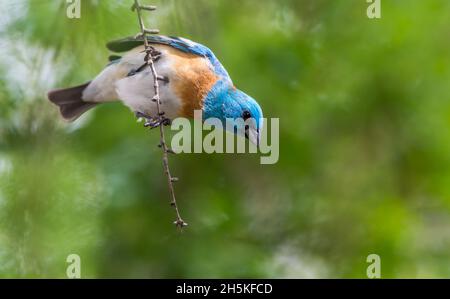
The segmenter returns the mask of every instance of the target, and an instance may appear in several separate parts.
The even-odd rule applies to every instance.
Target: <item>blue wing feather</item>
[[[187,39],[178,37],[157,35],[150,35],[152,36],[147,36],[147,40],[151,43],[155,43],[167,45],[175,48],[183,52],[193,54],[207,58],[213,66],[215,73],[227,79],[229,79],[228,73],[219,61],[214,54],[209,48],[205,46]]]
[[[225,79],[231,81],[231,80],[227,72],[220,62],[209,48],[205,46],[187,39],[178,37],[158,35],[150,35],[146,37],[150,44],[151,43],[167,45],[186,53],[190,53],[207,58],[211,63],[214,69],[215,73],[221,76]],[[135,47],[143,44],[143,37],[137,39],[133,37],[128,37],[122,39],[116,40],[108,43],[107,46],[111,51],[118,52],[124,52],[130,50]]]

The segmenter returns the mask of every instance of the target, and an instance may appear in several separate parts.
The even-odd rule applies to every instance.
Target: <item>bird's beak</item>
[[[248,139],[254,144],[258,147],[259,147],[260,141],[260,137],[259,130],[255,128],[250,127],[245,131],[245,135],[247,139]]]

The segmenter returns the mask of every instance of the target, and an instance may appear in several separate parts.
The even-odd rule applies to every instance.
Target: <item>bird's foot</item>
[[[156,123],[156,127],[158,127],[162,125],[165,126],[170,126],[171,124],[171,120],[168,118],[162,115],[158,120],[157,125]]]
[[[141,118],[145,119],[144,127],[148,127],[152,129],[162,126],[160,125],[167,126],[171,125],[171,120],[163,115],[165,114],[163,113],[159,113],[161,114],[157,117],[153,117],[145,114],[141,112],[136,112],[135,114],[137,118]]]

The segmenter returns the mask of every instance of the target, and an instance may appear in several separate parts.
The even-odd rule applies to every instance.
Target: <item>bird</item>
[[[120,101],[139,117],[143,116],[148,119],[158,119],[157,104],[151,100],[154,96],[153,73],[145,62],[146,51],[144,44],[144,37],[148,43],[158,54],[154,64],[160,83],[160,103],[165,119],[170,120],[179,117],[194,118],[194,110],[202,110],[202,121],[212,118],[218,118],[224,125],[227,119],[233,119],[254,120],[233,128],[235,133],[244,131],[244,136],[258,147],[260,142],[260,134],[263,124],[263,112],[257,101],[242,91],[235,87],[227,71],[212,51],[207,47],[186,38],[160,35],[152,35],[143,37],[127,37],[107,43],[107,48],[111,51],[117,53],[125,53],[121,56],[117,55],[110,55],[108,65],[92,80],[84,84],[69,88],[55,89],[48,92],[48,99],[59,107],[60,114],[66,121],[74,121],[87,111],[97,105],[116,101]]]

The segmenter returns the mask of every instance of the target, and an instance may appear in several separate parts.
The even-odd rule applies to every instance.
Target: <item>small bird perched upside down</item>
[[[225,119],[255,119],[244,127],[245,135],[254,144],[259,145],[259,133],[261,129],[263,116],[261,108],[255,100],[243,92],[235,88],[226,70],[209,48],[184,38],[161,36],[147,36],[148,41],[160,54],[159,58],[154,62],[161,82],[160,87],[161,109],[169,120],[178,117],[192,118],[195,110],[202,110],[202,116],[203,120],[214,117],[219,119],[225,124]],[[150,119],[157,119],[157,111],[156,104],[150,100],[154,97],[153,75],[150,69],[145,67],[144,60],[146,53],[144,52],[143,39],[126,38],[112,42],[107,45],[110,50],[117,52],[129,51],[122,57],[118,56],[110,56],[111,62],[98,76],[88,83],[70,88],[53,90],[48,93],[49,100],[59,106],[61,114],[66,120],[72,121],[76,119],[89,109],[101,103],[110,102],[120,100],[138,116],[142,116]]]

